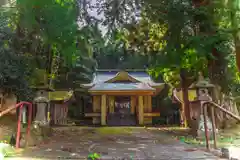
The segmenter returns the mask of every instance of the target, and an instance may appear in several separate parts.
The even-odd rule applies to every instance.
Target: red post
[[[16,148],[19,148],[20,141],[21,127],[21,119],[22,113],[21,115],[22,111],[23,103],[20,104],[18,119],[17,131],[16,142]]]
[[[17,128],[16,145],[16,148],[19,148],[20,147],[20,143],[21,129],[21,124],[22,108],[25,103],[28,106],[29,110],[28,124],[27,133],[27,141],[30,135],[30,129],[32,118],[32,103],[26,102],[21,102],[17,104],[16,107],[16,108],[20,107],[19,108],[18,123]]]
[[[3,111],[3,112],[0,113],[0,117],[10,112],[11,110],[19,108],[19,112],[17,126],[16,144],[16,148],[19,148],[20,143],[21,129],[21,122],[22,112],[22,108],[24,104],[27,105],[28,105],[29,109],[28,127],[27,130],[27,139],[30,135],[30,128],[32,120],[32,103],[26,102],[21,102],[17,104],[15,105],[17,106],[15,106]]]
[[[28,105],[28,110],[29,108],[28,113],[29,111],[28,121],[27,134],[27,138],[26,136],[27,140],[26,138],[27,142],[28,142],[28,141],[30,137],[30,130],[32,119],[32,113],[33,107],[31,103],[29,104]],[[27,145],[27,143],[25,144]]]

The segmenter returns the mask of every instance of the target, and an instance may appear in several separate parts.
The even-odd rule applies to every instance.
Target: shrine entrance
[[[108,113],[107,123],[108,125],[119,126],[123,126],[136,125],[136,117],[135,113],[132,113],[131,110],[131,97],[129,96],[117,96],[115,97],[114,112],[112,113]]]
[[[92,96],[92,113],[85,113],[85,117],[92,117],[92,124],[100,124],[103,126],[111,126],[148,125],[152,125],[152,117],[158,116],[161,114],[158,112],[152,112],[152,97],[156,95],[164,88],[165,84],[163,83],[157,83],[153,82],[150,76],[145,72],[137,72],[118,71],[116,72],[100,72],[96,73],[92,82],[87,84],[84,84],[81,86],[85,87]]]

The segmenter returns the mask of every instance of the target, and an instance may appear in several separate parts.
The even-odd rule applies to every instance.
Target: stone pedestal
[[[37,103],[37,111],[35,119],[35,122],[41,124],[47,124],[46,110],[47,108],[46,104],[42,103]]]
[[[35,99],[34,98],[34,102],[36,105],[37,111],[36,116],[34,120],[34,122],[40,125],[49,125],[50,123],[50,122],[47,117],[48,113],[49,113],[49,109],[50,105],[49,106],[48,92],[44,91],[40,91],[36,93],[38,94],[37,95]]]
[[[205,138],[205,133],[204,120],[204,116],[202,115],[200,115],[200,119],[199,123],[198,127],[199,125],[198,130],[198,137],[201,138]],[[208,133],[210,138],[212,137],[212,133],[213,127],[212,129],[212,124],[211,120],[207,117],[207,123]],[[218,132],[217,128],[216,130],[216,134]]]
[[[240,148],[239,147],[229,146],[231,147],[222,148],[221,150],[223,159],[224,158],[234,160],[239,160],[240,158],[240,153],[239,155],[240,151]]]

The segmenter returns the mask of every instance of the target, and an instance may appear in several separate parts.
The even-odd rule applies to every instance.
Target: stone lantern
[[[35,124],[44,125],[49,125],[50,119],[50,106],[48,94],[48,90],[42,89],[43,90],[38,90],[36,94],[36,97],[34,99],[34,103],[36,107],[36,116],[34,120]]]
[[[202,106],[202,103],[208,101],[212,101],[212,97],[211,97],[209,92],[210,90],[212,91],[214,87],[214,85],[210,83],[208,79],[199,78],[199,81],[193,86],[196,88],[198,97],[197,96],[197,100],[199,100],[201,105],[199,106],[200,108],[200,115],[198,125],[198,136],[202,135],[202,132],[203,134],[205,130],[204,125],[204,108],[202,108],[206,106]],[[208,130],[212,132],[212,124],[211,120],[207,117],[206,122],[207,120],[207,126]]]

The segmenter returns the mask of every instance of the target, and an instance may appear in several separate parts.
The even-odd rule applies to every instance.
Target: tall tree
[[[181,81],[182,87],[186,90],[189,84],[196,79],[199,71],[203,72],[205,76],[209,77],[214,84],[220,86],[220,92],[230,96],[233,86],[237,84],[239,77],[236,73],[236,66],[233,62],[234,60],[232,47],[234,43],[236,44],[236,20],[236,5],[234,10],[232,10],[235,14],[229,14],[232,7],[223,7],[222,1],[196,1],[189,0],[177,1],[164,1],[145,0],[139,1],[121,1],[108,3],[104,11],[108,21],[114,20],[116,25],[125,28],[126,40],[130,49],[142,54],[149,54],[152,60],[150,66],[152,72],[161,73],[164,75],[166,82],[169,82],[176,87]],[[140,17],[137,22],[128,17],[130,10],[140,11]],[[124,22],[118,18],[125,16]],[[112,13],[116,9],[116,5],[119,10]],[[116,16],[117,13],[121,15]],[[234,22],[232,18],[234,17]]]

